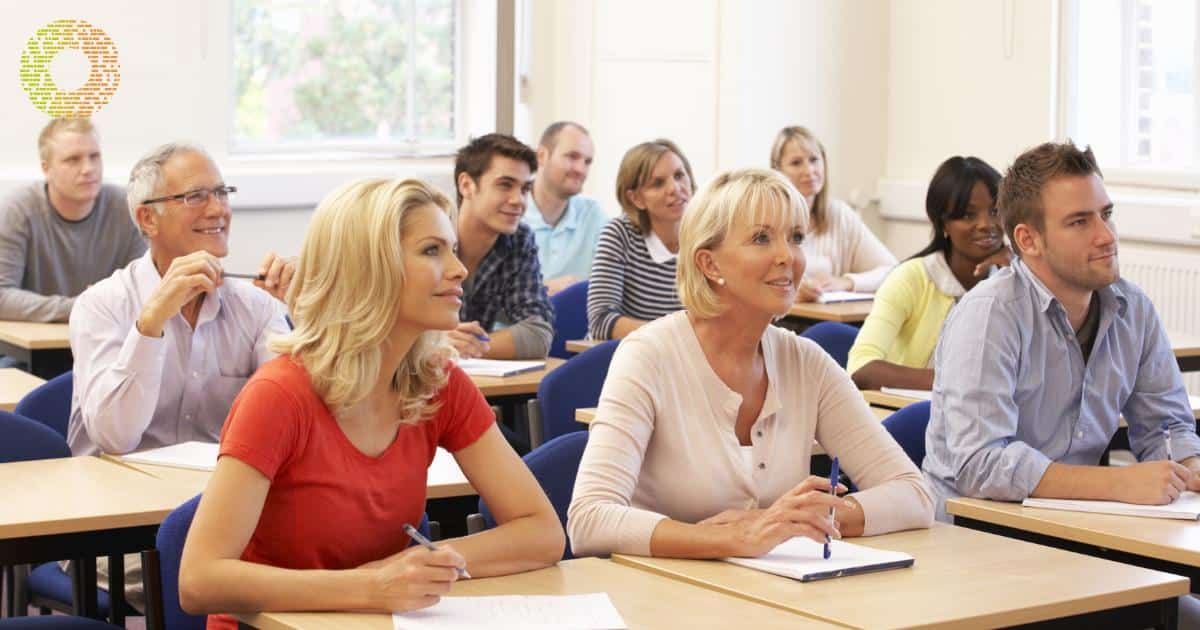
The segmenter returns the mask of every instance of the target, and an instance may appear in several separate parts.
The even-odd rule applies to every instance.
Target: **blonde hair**
[[[696,261],[696,253],[703,249],[713,249],[721,244],[737,217],[748,215],[752,224],[763,223],[783,214],[790,222],[793,229],[797,226],[806,233],[808,228],[808,210],[804,198],[786,177],[776,171],[764,169],[739,169],[718,174],[689,205],[681,222],[677,274],[678,295],[685,308],[699,318],[713,318],[724,312],[725,308]]]
[[[829,181],[829,167],[824,146],[812,131],[802,126],[789,126],[780,130],[772,146],[770,157],[770,165],[772,169],[780,170],[782,166],[783,152],[789,142],[795,141],[804,144],[811,151],[815,150],[820,155],[824,168],[824,182],[821,189],[815,196],[809,212],[811,229],[814,234],[824,232],[827,227],[827,216]]]
[[[43,128],[38,137],[38,147],[39,157],[42,162],[49,162],[51,158],[50,142],[60,133],[64,132],[87,133],[97,134],[95,128],[89,118],[54,118]]]
[[[449,214],[453,223],[454,208],[446,197],[431,186],[414,179],[367,178],[343,186],[328,195],[316,209],[308,228],[294,277],[285,298],[295,327],[290,333],[270,340],[270,350],[289,355],[305,367],[319,396],[335,414],[365,399],[379,377],[384,342],[396,323],[405,282],[401,236],[414,210],[433,206]],[[400,424],[413,424],[429,417],[438,409],[431,401],[448,380],[446,365],[452,351],[440,330],[421,333],[393,376],[391,387],[401,395]]]
[[[644,235],[649,234],[651,230],[650,219],[648,212],[635,206],[627,197],[627,191],[635,191],[644,185],[660,158],[668,152],[675,154],[680,160],[688,177],[690,189],[695,190],[695,180],[690,163],[675,143],[667,139],[660,138],[652,141],[639,144],[628,150],[622,158],[616,179],[616,193],[617,199],[624,213],[639,232]]]

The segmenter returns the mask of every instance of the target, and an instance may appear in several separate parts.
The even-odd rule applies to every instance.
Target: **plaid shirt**
[[[492,330],[497,321],[512,325],[535,317],[553,326],[554,314],[542,277],[535,238],[529,226],[521,223],[514,235],[499,235],[491,250],[485,255],[478,268],[464,285],[463,305],[460,311],[460,321],[478,321],[485,330]]]

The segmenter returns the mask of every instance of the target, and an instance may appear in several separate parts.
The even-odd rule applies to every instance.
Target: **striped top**
[[[587,304],[588,329],[591,339],[604,340],[611,339],[613,327],[620,316],[650,321],[683,308],[678,296],[676,284],[676,258],[657,263],[652,257],[645,237],[639,233],[627,217],[622,216],[608,223],[600,235],[590,275]]]

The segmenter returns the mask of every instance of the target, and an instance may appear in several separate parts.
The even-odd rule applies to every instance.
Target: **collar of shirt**
[[[138,287],[139,297],[142,304],[146,304],[162,281],[151,256],[151,252],[149,249],[135,264],[133,272]],[[226,288],[220,285],[215,293],[207,296],[204,301],[197,319],[196,328],[205,323],[216,319],[220,312]]]
[[[651,230],[644,238],[645,243],[649,254],[651,258],[655,263],[664,264],[673,260],[677,257],[677,254],[670,252],[656,234]]]
[[[1028,282],[1032,288],[1040,312],[1047,312],[1053,303],[1059,306],[1057,308],[1065,318],[1066,312],[1061,303],[1036,275],[1017,257],[1011,264],[1017,274]],[[1102,314],[1115,310],[1115,316],[1125,317],[1128,306],[1128,300],[1124,292],[1114,283],[1096,291],[1101,298]]]
[[[967,292],[952,271],[945,257],[944,252],[938,251],[925,256],[922,260],[922,264],[931,281],[940,292],[957,300]]]
[[[559,232],[576,230],[579,226],[579,212],[573,211],[575,195],[568,199],[562,215],[557,223],[553,226],[546,222],[532,194],[529,195],[526,211],[526,222],[535,232],[542,231]]]

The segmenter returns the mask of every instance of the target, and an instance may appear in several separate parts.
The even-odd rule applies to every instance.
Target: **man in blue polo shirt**
[[[573,122],[559,121],[548,126],[540,140],[537,152],[540,173],[535,180],[524,219],[532,229],[537,243],[539,259],[548,292],[553,294],[588,277],[599,234],[608,219],[596,200],[579,194],[586,180],[594,155],[593,143],[586,129]]]

